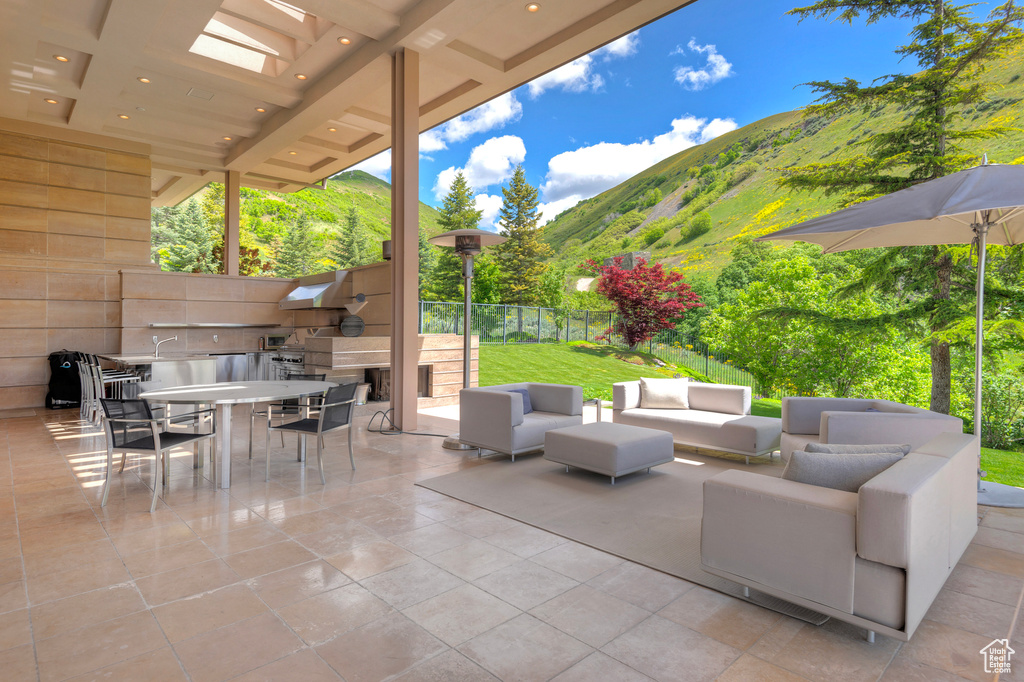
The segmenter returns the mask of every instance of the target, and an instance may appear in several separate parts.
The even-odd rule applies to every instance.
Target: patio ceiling
[[[530,11],[526,0],[206,0],[0,0],[0,61],[8,79],[0,104],[0,116],[151,145],[153,206],[178,203],[228,170],[238,171],[245,186],[281,191],[302,189],[390,147],[390,90],[391,54],[404,47],[421,53],[420,120],[424,131],[668,13],[692,0],[540,0],[537,11]]]

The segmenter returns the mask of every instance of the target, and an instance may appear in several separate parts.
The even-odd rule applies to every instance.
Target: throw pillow
[[[688,398],[688,379],[672,379],[640,378],[641,408],[680,409],[689,409]]]
[[[841,454],[863,454],[886,453],[897,453],[901,455],[907,455],[911,449],[911,444],[840,444],[815,443],[807,443],[803,449],[807,452]]]
[[[844,454],[818,453],[797,450],[793,452],[781,478],[807,484],[855,493],[867,482],[900,460],[903,456],[898,453],[878,453]]]
[[[517,393],[522,396],[523,410],[523,415],[533,412],[532,404],[529,393],[527,389],[512,389],[507,392],[513,393]]]

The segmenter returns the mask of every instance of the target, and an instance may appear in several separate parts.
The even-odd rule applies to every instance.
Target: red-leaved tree
[[[610,266],[601,265],[590,259],[584,267],[599,276],[597,291],[613,303],[618,314],[617,328],[608,328],[599,339],[606,339],[612,332],[618,332],[625,340],[631,350],[651,338],[662,329],[675,329],[676,321],[683,318],[688,309],[704,306],[699,297],[683,279],[683,275],[676,272],[665,272],[660,262],[650,266],[641,258],[633,269],[622,269],[622,257],[617,257]]]

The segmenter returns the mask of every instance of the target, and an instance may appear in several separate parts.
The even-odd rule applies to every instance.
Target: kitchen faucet
[[[176,334],[175,336],[170,338],[158,341],[156,336],[152,337],[156,346],[154,357],[159,357],[159,348],[161,344],[170,341],[175,341],[179,338]]]

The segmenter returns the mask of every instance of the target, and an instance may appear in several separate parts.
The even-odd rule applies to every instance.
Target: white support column
[[[240,173],[236,171],[226,171],[225,176],[224,203],[225,224],[224,229],[224,274],[235,276],[239,275],[239,240],[240,218]]]
[[[400,430],[411,431],[417,429],[418,291],[419,246],[418,235],[418,140],[419,118],[419,54],[403,48],[392,57],[392,194],[391,361],[391,405],[394,410],[394,423]]]

